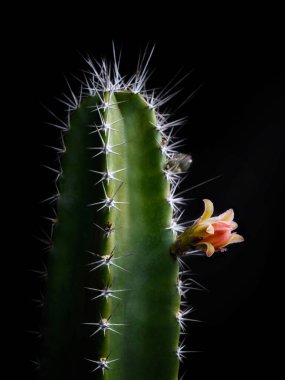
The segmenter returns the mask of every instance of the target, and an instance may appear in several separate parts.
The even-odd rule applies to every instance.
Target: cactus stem
[[[59,192],[48,199],[50,203],[60,198],[59,209],[61,213],[55,250],[59,255],[52,255],[52,265],[62,267],[63,277],[55,269],[49,290],[51,297],[49,317],[58,330],[47,327],[47,333],[55,331],[46,345],[47,354],[42,365],[49,378],[54,378],[54,374],[74,373],[67,364],[70,359],[63,354],[64,363],[59,357],[53,357],[51,341],[58,350],[64,345],[68,349],[75,333],[64,320],[73,310],[72,323],[90,325],[93,339],[88,341],[88,347],[95,349],[93,359],[85,359],[94,364],[91,373],[114,369],[110,375],[114,379],[149,378],[146,370],[150,370],[150,378],[177,378],[179,363],[186,355],[184,340],[179,343],[189,321],[196,321],[189,318],[193,308],[186,305],[185,299],[187,292],[199,285],[183,277],[187,270],[182,257],[170,256],[170,248],[177,234],[184,231],[186,223],[181,221],[180,205],[185,205],[186,199],[175,192],[182,181],[181,175],[190,165],[191,157],[176,151],[183,141],[176,138],[174,128],[185,123],[185,118],[169,122],[169,114],[158,113],[158,108],[174,96],[169,87],[158,94],[144,90],[149,74],[147,67],[154,49],[148,56],[145,52],[139,61],[137,73],[127,80],[119,75],[119,62],[114,55],[114,73],[104,60],[98,70],[90,58],[85,59],[91,68],[91,78],[86,80],[84,88],[91,96],[81,104],[82,88],[78,100],[68,84],[70,93],[59,101],[68,106],[68,118],[72,110],[77,110],[72,116],[70,133],[66,137],[68,151],[63,165],[65,177],[61,179],[61,198]],[[56,119],[56,127],[66,132],[70,127],[70,118],[65,124],[51,112]],[[83,352],[76,343],[69,354],[82,358]],[[73,308],[74,300],[71,292],[75,289],[81,308]],[[157,292],[152,290],[156,285],[156,272],[163,272]],[[60,154],[66,150],[63,141],[64,133],[60,133],[63,148],[51,148]],[[59,298],[67,294],[71,296],[62,306]],[[100,301],[87,307],[85,298]],[[58,181],[62,170],[47,168],[56,174]],[[82,258],[81,252],[89,252],[94,258]],[[141,313],[135,324],[132,319],[136,310]],[[102,313],[96,318],[93,313],[98,305]],[[155,361],[148,347],[155,347]],[[134,256],[125,261],[119,261],[130,254]],[[66,291],[66,281],[70,281],[70,291]],[[82,171],[82,167],[89,168],[92,174]],[[165,335],[166,329],[169,334],[169,347]],[[79,265],[87,267],[82,275]],[[140,200],[140,192],[145,197],[146,203]],[[68,175],[76,167],[76,176]],[[157,181],[157,191],[152,184],[153,179]],[[161,303],[162,310],[152,307]],[[62,330],[65,340],[58,339]],[[91,298],[84,289],[92,290]],[[54,313],[55,307],[59,308],[58,317]],[[109,352],[117,359],[109,360]],[[141,268],[137,266],[138,260],[143,262]],[[147,338],[144,333],[148,328],[150,333]],[[109,365],[120,359],[119,365]],[[145,363],[150,363],[150,369],[145,369]],[[69,223],[61,223],[65,216]],[[141,342],[136,341],[135,336],[140,336]],[[117,305],[121,305],[118,311],[114,313]],[[53,359],[53,368],[48,367]],[[126,330],[118,326],[129,326]],[[87,276],[87,270],[94,273]],[[167,364],[161,365],[164,358]],[[150,258],[144,259],[148,252]],[[163,353],[157,356],[159,349]],[[150,273],[148,278],[143,273]]]

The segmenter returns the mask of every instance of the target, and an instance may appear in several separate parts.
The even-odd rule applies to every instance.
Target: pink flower
[[[233,232],[238,226],[236,222],[234,222],[234,211],[231,209],[216,217],[212,217],[214,209],[213,203],[210,200],[206,199],[204,200],[205,208],[204,212],[200,218],[196,220],[192,226],[187,228],[177,239],[172,248],[172,253],[177,256],[181,256],[191,249],[197,249],[205,252],[208,257],[212,256],[216,251],[225,251],[227,245],[244,241],[243,237],[235,232]]]

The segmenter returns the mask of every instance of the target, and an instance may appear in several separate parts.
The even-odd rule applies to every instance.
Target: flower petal
[[[191,230],[189,230],[189,234],[194,238],[203,238],[209,235],[210,233],[207,231],[211,224],[207,222],[200,222],[191,226]],[[210,230],[211,232],[211,229]]]
[[[234,213],[233,209],[230,209],[224,212],[225,213],[220,214],[218,218],[221,220],[230,222],[233,221],[234,217]]]
[[[214,209],[213,203],[209,200],[208,199],[204,199],[203,201],[205,206],[205,210],[200,219],[200,221],[204,221],[208,219],[212,216]]]
[[[227,244],[227,245],[230,244],[242,242],[244,241],[244,238],[242,236],[235,233],[233,233],[230,238]]]
[[[231,229],[232,231],[238,228],[238,224],[236,222],[232,221],[231,224]]]
[[[219,231],[215,229],[215,233],[212,235],[208,234],[208,236],[204,237],[199,243],[205,242],[210,243],[215,247],[215,249],[222,247],[228,244],[229,241],[231,237],[231,231],[227,229],[228,230],[223,231]]]
[[[206,228],[206,232],[209,234],[214,234],[215,232],[215,230],[212,224],[208,224],[210,225]]]
[[[212,222],[213,229],[214,227],[215,232],[230,231],[232,231],[232,222],[218,221],[213,223]]]
[[[202,243],[196,245],[198,249],[200,249],[205,252],[208,257],[212,256],[214,254],[215,250],[214,246],[210,243],[206,242],[202,242]]]

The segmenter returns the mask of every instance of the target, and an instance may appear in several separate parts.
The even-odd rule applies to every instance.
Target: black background
[[[217,213],[233,206],[239,226],[239,231],[245,238],[245,243],[233,246],[228,254],[216,255],[211,259],[193,258],[188,262],[197,274],[197,279],[210,290],[189,295],[189,300],[197,309],[195,316],[203,320],[202,324],[189,326],[188,348],[202,352],[190,355],[185,365],[188,369],[185,379],[204,379],[210,375],[225,379],[229,377],[258,376],[267,371],[273,379],[278,361],[278,342],[280,331],[282,297],[282,259],[283,251],[281,223],[282,188],[285,115],[285,87],[284,30],[285,8],[284,1],[266,2],[262,5],[253,3],[244,5],[232,4],[230,8],[223,4],[211,6],[201,1],[199,6],[191,3],[189,9],[165,5],[155,14],[150,5],[138,4],[129,8],[129,16],[107,3],[103,13],[100,7],[74,9],[76,14],[60,13],[59,9],[37,9],[37,16],[23,19],[17,30],[14,52],[20,89],[24,95],[21,104],[21,123],[18,116],[15,124],[20,139],[18,175],[23,190],[21,230],[26,232],[21,242],[26,248],[22,268],[21,286],[19,292],[24,304],[18,325],[22,331],[34,329],[38,322],[38,315],[29,299],[38,294],[38,283],[28,268],[40,268],[40,244],[32,237],[40,235],[40,226],[47,228],[39,216],[49,210],[38,202],[53,192],[52,175],[41,164],[52,165],[55,157],[44,145],[56,142],[56,132],[44,124],[51,119],[43,104],[60,116],[64,116],[64,106],[56,101],[67,88],[64,78],[65,74],[76,90],[77,83],[70,74],[80,75],[80,70],[86,67],[82,58],[87,52],[97,58],[104,56],[111,57],[111,40],[122,50],[122,72],[134,71],[139,51],[149,43],[157,45],[150,67],[155,69],[148,87],[162,87],[181,69],[181,76],[193,70],[180,86],[184,90],[172,101],[172,108],[177,117],[188,116],[188,122],[179,132],[179,136],[187,138],[183,151],[192,153],[193,164],[183,189],[219,175],[219,179],[193,190],[189,195],[197,199],[187,204],[186,219],[197,218],[202,210],[202,199],[206,197],[214,201]],[[37,344],[28,334],[24,334],[20,348],[24,363],[21,371],[31,379],[35,376],[28,359],[33,356]],[[179,108],[184,99],[201,85],[199,89],[188,103]]]

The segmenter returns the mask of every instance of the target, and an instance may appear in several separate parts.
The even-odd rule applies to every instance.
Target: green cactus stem
[[[62,160],[62,173],[60,177],[58,207],[58,219],[55,229],[54,243],[48,267],[49,273],[45,319],[44,340],[40,373],[42,379],[82,379],[91,372],[94,377],[113,380],[178,380],[179,359],[184,357],[183,346],[179,342],[179,334],[183,331],[191,309],[186,307],[180,309],[180,302],[185,292],[178,260],[169,253],[177,235],[181,230],[179,206],[185,202],[182,197],[174,195],[183,173],[190,167],[191,156],[175,152],[177,143],[166,133],[180,122],[167,121],[167,115],[159,114],[158,109],[167,99],[158,99],[144,90],[147,73],[145,69],[127,81],[120,77],[116,63],[113,76],[104,62],[99,74],[93,63],[89,61],[92,71],[91,80],[84,89],[88,94],[82,102],[73,102],[69,127],[64,137],[66,147]]]

